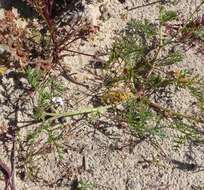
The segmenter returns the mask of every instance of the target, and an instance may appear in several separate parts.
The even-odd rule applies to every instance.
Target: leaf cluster
[[[109,61],[104,69],[108,74],[104,77],[108,78],[107,87],[110,91],[112,87],[125,85],[123,86],[129,87],[132,94],[129,98],[125,100],[125,110],[123,112],[132,132],[133,131],[140,136],[149,136],[158,134],[164,138],[164,129],[169,127],[168,123],[170,119],[172,122],[171,128],[178,131],[182,134],[181,141],[194,140],[200,138],[200,133],[192,127],[199,123],[204,123],[202,119],[191,116],[185,116],[185,114],[180,113],[162,106],[157,102],[152,102],[152,97],[156,93],[164,92],[174,88],[177,90],[185,89],[193,94],[201,106],[203,103],[203,94],[201,93],[202,85],[198,84],[198,80],[197,76],[194,76],[185,69],[180,69],[168,70],[173,65],[177,65],[182,62],[183,58],[182,51],[179,47],[179,45],[173,38],[169,40],[169,36],[164,35],[164,29],[166,24],[177,20],[177,13],[173,11],[167,11],[162,7],[160,11],[160,15],[158,19],[159,23],[157,25],[146,20],[142,21],[133,20],[128,23],[125,29],[121,32],[119,37],[115,41],[110,51]],[[185,119],[190,123],[189,125],[182,121]]]
[[[39,120],[44,120],[45,115],[44,117],[45,112],[49,110],[52,111],[54,111],[54,110],[50,110],[51,109],[51,101],[53,97],[60,96],[63,92],[64,88],[62,84],[53,77],[51,76],[45,81],[42,80],[42,79],[45,75],[41,70],[34,68],[28,67],[26,70],[26,77],[31,87],[31,90],[35,92],[37,99],[37,103],[35,107],[34,108],[34,114],[35,118]]]

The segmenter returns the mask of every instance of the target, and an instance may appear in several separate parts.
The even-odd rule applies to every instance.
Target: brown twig
[[[149,3],[141,5],[134,7],[133,7],[129,9],[126,10],[129,11],[130,11],[144,7],[150,6],[158,3],[161,3],[161,0],[157,0],[159,1],[156,1]]]
[[[91,57],[95,57],[97,55],[91,54],[86,53],[73,50],[68,49],[64,50],[75,54],[77,54]],[[59,57],[62,58],[66,56],[69,56],[69,54],[63,54]]]
[[[16,131],[14,129],[13,134],[14,132],[13,137],[13,142],[11,156],[10,160],[11,164],[11,178],[12,190],[16,190],[15,183],[15,163],[16,165],[15,160],[16,153],[15,155],[16,149],[16,133],[15,135]]]
[[[176,112],[171,110],[167,108],[165,108],[157,104],[152,102],[149,100],[144,100],[145,104],[146,103],[156,111],[160,113],[161,113],[167,117],[176,118],[185,118],[185,119],[193,121],[199,123],[204,123],[204,120],[200,118],[197,118],[193,116],[184,114],[185,113]]]
[[[0,159],[0,170],[3,174],[4,176],[5,186],[4,190],[8,190],[8,186],[9,188],[10,186],[11,190],[15,190],[15,187],[13,187],[11,181],[12,173],[8,166]]]

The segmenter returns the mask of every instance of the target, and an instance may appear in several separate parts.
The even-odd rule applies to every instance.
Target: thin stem
[[[159,46],[157,52],[155,54],[154,58],[149,62],[146,63],[151,67],[151,68],[146,75],[146,78],[148,78],[151,74],[155,68],[155,67],[157,63],[158,62],[156,62],[160,52],[162,48],[162,46]]]
[[[85,108],[80,110],[67,112],[61,113],[45,113],[45,116],[53,116],[47,120],[52,121],[54,121],[52,120],[58,119],[62,117],[69,117],[79,115],[92,113],[96,112],[94,113],[102,113],[108,111],[106,110],[114,106],[110,105],[107,105],[109,106],[103,106],[95,108]]]
[[[186,21],[183,27],[180,28],[177,32],[175,38],[185,29],[186,29],[190,21],[192,21],[192,19],[195,13],[197,13],[201,7],[204,3],[204,1],[202,1],[195,9],[191,14],[187,20]]]
[[[159,1],[155,1],[147,4],[141,5],[134,7],[131,8],[126,11],[132,11],[139,8],[150,6],[154,4],[156,4],[161,2],[161,0],[157,0]]]
[[[95,57],[95,55],[86,53],[73,50],[66,49],[66,51],[73,53],[74,53],[87,56],[91,57]],[[64,54],[59,57],[60,58],[62,58],[69,55],[70,54]]]
[[[58,49],[63,50],[65,49],[63,48],[65,48],[69,45],[78,40],[82,38],[81,37],[82,36],[77,37],[72,40],[67,42],[68,43],[63,44],[63,46]],[[68,39],[67,38],[67,40],[68,40]]]
[[[179,112],[175,112],[167,108],[165,108],[157,104],[152,102],[149,100],[145,99],[145,100],[143,99],[145,103],[146,103],[151,107],[157,111],[164,114],[165,116],[170,117],[179,117],[184,118],[189,120],[194,121],[198,123],[204,123],[204,120],[200,118],[197,118],[193,116],[184,114]]]
[[[196,8],[191,14],[189,17],[187,21],[189,21],[193,18],[194,14],[198,12],[201,7],[204,3],[204,0],[196,7]]]
[[[16,162],[15,158],[16,154],[15,155],[16,151],[16,134],[13,135],[14,140],[13,138],[13,143],[11,155],[10,161],[11,159],[11,174],[12,174],[11,178],[12,190],[16,190],[15,183],[15,174],[16,176],[15,168]],[[16,133],[15,130],[14,133]]]
[[[10,185],[11,189],[12,190],[13,190],[12,187],[11,181],[12,173],[9,167],[0,159],[0,170],[3,174],[5,179],[4,182],[5,180],[5,189],[7,190]]]

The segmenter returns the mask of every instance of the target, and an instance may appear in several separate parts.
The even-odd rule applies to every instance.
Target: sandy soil
[[[173,139],[167,138],[160,140],[161,147],[154,146],[149,142],[143,141],[139,141],[128,133],[127,129],[117,128],[111,120],[108,120],[99,122],[93,117],[91,121],[79,122],[75,125],[73,120],[67,127],[68,133],[64,135],[63,140],[64,154],[62,160],[58,160],[53,153],[45,154],[44,158],[34,162],[33,167],[38,166],[39,168],[38,176],[40,176],[39,182],[33,183],[26,177],[22,181],[17,174],[16,181],[17,190],[66,190],[70,189],[74,190],[74,183],[80,180],[87,181],[94,190],[183,190],[204,189],[204,176],[203,172],[204,166],[204,147],[200,145],[189,143],[181,147],[177,152],[173,150],[172,143]],[[97,24],[100,28],[99,32],[93,35],[86,41],[77,42],[74,46],[80,50],[91,54],[105,49],[110,46],[117,31],[124,27],[126,22],[131,19],[149,19],[154,21],[159,12],[158,2],[153,5],[136,9],[132,11],[127,11],[127,8],[135,7],[151,1],[133,0],[126,0],[124,4],[117,0],[102,0],[100,1],[93,1],[88,5],[86,4],[84,17],[88,17],[91,23]],[[87,69],[100,74],[100,71],[96,69],[90,64],[91,58],[82,55],[78,56],[65,57],[64,64],[74,73],[77,80],[89,86],[89,90],[82,86],[65,81],[67,90],[64,94],[67,110],[74,106],[82,107],[90,103],[90,101],[94,94],[90,91],[100,85],[100,81],[94,75],[90,74]],[[16,117],[13,113],[15,109],[15,101],[23,92],[17,83],[17,78],[12,76],[2,78],[0,88],[0,117],[3,122],[7,123]],[[204,57],[194,54],[193,50],[186,52],[184,60],[180,67],[184,67],[192,70],[204,77]],[[171,6],[168,8],[178,10],[185,16],[192,12],[201,0],[181,0],[175,7]],[[171,97],[174,101],[173,106],[185,112],[192,112],[192,107],[186,106],[191,100],[186,92],[184,91],[179,94],[184,97],[181,101],[178,97],[178,94]],[[6,148],[11,149],[8,143],[0,143],[0,158],[9,161]],[[19,112],[18,126],[22,125],[22,121],[30,118],[23,113]],[[32,104],[24,100],[20,103],[29,111]],[[3,182],[0,180],[0,190],[3,190]],[[4,95],[6,92],[9,97],[9,101],[5,99]],[[18,173],[23,167],[19,165],[16,171]],[[121,150],[119,148],[125,145],[128,145]],[[102,15],[106,21],[100,19]],[[168,131],[169,135],[174,132]],[[12,92],[15,88],[15,94]],[[92,96],[86,95],[92,93]],[[103,15],[100,10],[104,11]]]

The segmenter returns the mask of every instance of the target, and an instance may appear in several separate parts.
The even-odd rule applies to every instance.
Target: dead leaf
[[[16,17],[15,17],[14,13],[10,10],[5,10],[4,15],[5,13],[5,19],[8,21],[13,22]]]
[[[0,76],[5,74],[5,73],[8,69],[8,68],[4,66],[0,66]]]

